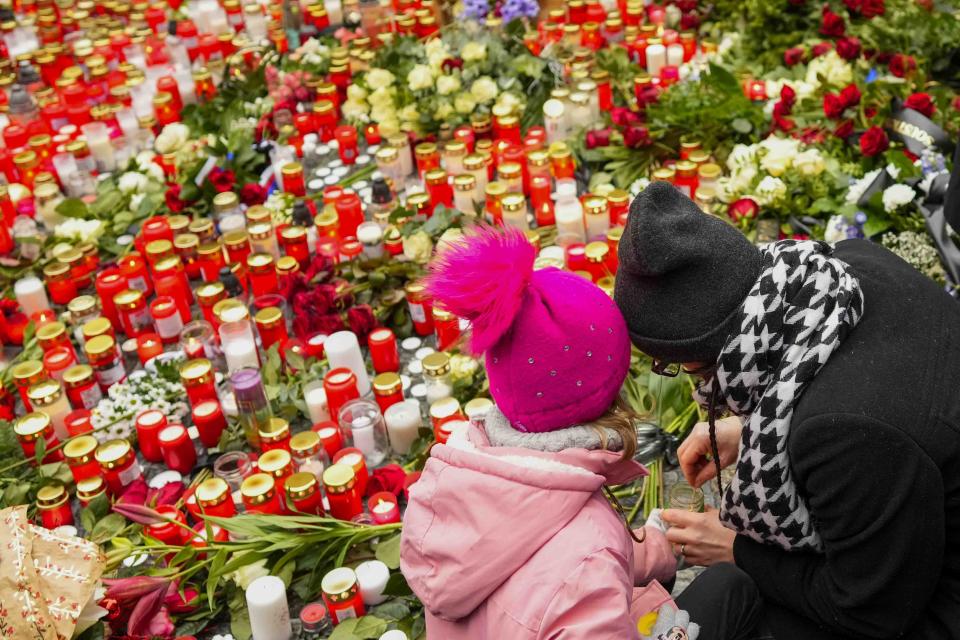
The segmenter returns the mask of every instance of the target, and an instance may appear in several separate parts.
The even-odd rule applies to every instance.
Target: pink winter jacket
[[[656,579],[672,579],[676,563],[669,543],[660,531],[645,527],[646,541],[634,544],[621,520],[600,491],[604,484],[621,484],[647,473],[642,465],[612,452],[569,449],[554,454],[525,449],[490,446],[482,430],[472,426],[468,438],[434,447],[420,480],[411,487],[403,524],[400,569],[427,610],[427,635],[430,640],[536,640],[628,640],[638,638],[637,619],[671,600]]]

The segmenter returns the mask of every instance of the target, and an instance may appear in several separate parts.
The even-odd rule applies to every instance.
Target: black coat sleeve
[[[940,574],[945,542],[944,490],[939,470],[920,447],[900,430],[879,421],[856,415],[828,414],[809,418],[793,428],[788,446],[794,477],[806,499],[825,547],[825,553],[789,552],[738,535],[734,547],[736,564],[755,579],[764,598],[793,611],[834,632],[855,637],[882,638],[907,637],[930,600]]]

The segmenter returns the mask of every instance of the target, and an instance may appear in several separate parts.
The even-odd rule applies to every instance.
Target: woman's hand
[[[698,488],[716,476],[716,467],[708,456],[711,455],[711,448],[708,423],[700,422],[695,425],[690,434],[678,449],[678,456],[681,468],[689,484]],[[721,467],[725,468],[737,461],[742,425],[738,417],[730,417],[716,421],[716,433]]]
[[[721,523],[719,517],[719,511],[711,509],[704,513],[696,513],[673,509],[663,510],[662,517],[663,521],[670,526],[666,534],[667,539],[673,544],[676,553],[682,554],[689,564],[704,566],[725,562],[734,563],[733,546],[736,534]]]

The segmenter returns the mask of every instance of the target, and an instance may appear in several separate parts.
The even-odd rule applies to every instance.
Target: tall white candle
[[[304,398],[308,411],[311,422],[315,424],[329,420],[330,416],[327,401],[326,394],[324,390],[322,381],[314,381],[304,387]]]
[[[369,416],[363,415],[354,417],[350,425],[350,429],[353,445],[363,453],[366,459],[376,458],[380,453],[376,447],[375,427],[374,423]]]
[[[659,76],[660,70],[666,63],[666,49],[664,45],[659,43],[648,45],[646,52],[647,71],[650,76]]]
[[[422,424],[419,401],[414,400],[405,400],[389,407],[384,415],[391,447],[396,453],[403,455],[408,453],[413,443],[418,438],[418,431]]]
[[[248,366],[250,367],[259,368],[260,364],[255,343],[248,340],[234,340],[224,344],[224,355],[225,355],[229,373]]]
[[[684,51],[682,45],[678,43],[670,44],[666,49],[666,64],[679,67],[683,62]]]
[[[587,213],[585,217],[586,223],[587,240],[603,239],[609,230],[610,226],[609,214],[605,213],[599,214],[595,214]]]
[[[389,568],[383,562],[376,560],[364,562],[358,565],[355,570],[362,598],[365,605],[370,606],[379,604],[386,600],[383,592],[389,579]]]
[[[14,292],[17,300],[26,315],[29,316],[35,312],[50,309],[50,306],[44,286],[43,282],[34,275],[18,279],[14,285]]]
[[[555,206],[555,220],[559,236],[567,235],[576,237],[578,242],[583,242],[585,238],[585,230],[584,217],[582,205],[576,196],[576,184],[563,183],[557,186],[557,200]]]
[[[340,331],[329,336],[323,345],[331,369],[342,367],[350,369],[357,377],[358,390],[361,396],[365,396],[370,392],[371,386],[366,366],[357,337],[352,331]]]
[[[280,578],[273,576],[263,576],[254,580],[246,589],[246,598],[252,635],[253,640],[289,640],[292,635],[292,629],[284,582]]]
[[[562,140],[566,137],[565,116],[565,106],[563,102],[555,98],[551,98],[544,102],[543,108],[544,116],[544,124],[546,132],[546,139],[548,144]]]
[[[97,162],[98,168],[101,172],[114,170],[115,166],[114,151],[107,126],[102,122],[92,122],[83,125],[81,128],[91,154]]]

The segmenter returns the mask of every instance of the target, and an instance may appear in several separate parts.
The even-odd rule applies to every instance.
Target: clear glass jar
[[[422,359],[423,377],[426,389],[426,399],[429,405],[437,400],[451,396],[452,392],[450,356],[442,352],[435,352]]]
[[[225,453],[218,457],[213,466],[213,472],[215,476],[225,481],[229,486],[231,492],[238,492],[244,479],[252,475],[254,471],[252,463],[248,454],[242,451],[233,451]]]
[[[389,448],[385,424],[381,413],[376,403],[362,398],[353,400],[347,403],[340,409],[338,418],[342,431],[348,436],[349,442],[363,453],[368,466],[373,467],[380,464],[387,456]]]
[[[670,508],[699,513],[704,511],[704,494],[701,489],[695,488],[688,484],[681,482],[671,488],[669,494],[669,500]]]

